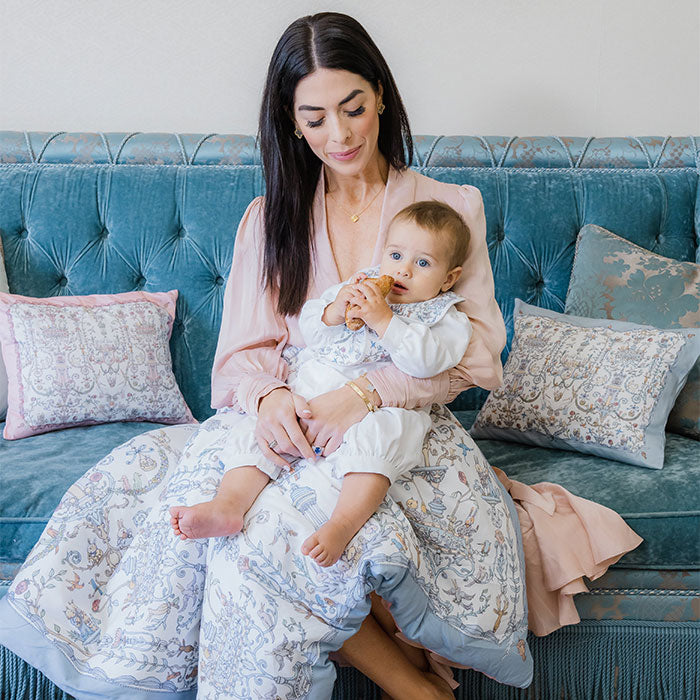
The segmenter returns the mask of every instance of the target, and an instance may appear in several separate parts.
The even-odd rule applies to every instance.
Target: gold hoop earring
[[[381,100],[380,100],[378,105],[377,107],[377,111],[379,115],[382,115],[385,110],[385,106]]]
[[[301,132],[298,127],[296,127],[294,132],[295,136],[299,139],[301,139],[303,138],[303,134]]]

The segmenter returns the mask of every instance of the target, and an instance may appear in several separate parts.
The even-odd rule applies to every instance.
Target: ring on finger
[[[313,447],[313,451],[316,456],[320,456],[321,455],[323,451],[323,447],[322,447],[315,445]]]
[[[272,441],[268,443],[269,450],[270,449],[274,451],[274,448],[278,445],[278,441],[275,439],[272,440]]]

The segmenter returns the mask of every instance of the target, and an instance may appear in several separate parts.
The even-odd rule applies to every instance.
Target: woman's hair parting
[[[450,206],[436,200],[428,200],[412,203],[397,213],[391,222],[402,220],[414,222],[419,227],[448,240],[451,247],[450,269],[462,265],[466,259],[471,235],[468,227],[461,215]]]
[[[264,213],[265,239],[263,285],[277,295],[277,310],[284,315],[298,314],[306,298],[309,283],[313,242],[312,235],[312,209],[315,190],[320,176],[321,164],[304,140],[294,137],[293,105],[296,87],[300,80],[320,68],[346,70],[361,76],[377,91],[382,85],[385,110],[380,119],[378,147],[391,167],[402,170],[412,163],[413,145],[407,115],[388,65],[365,29],[352,17],[338,13],[327,12],[299,18],[287,28],[277,43],[269,65],[261,106],[258,136],[266,187]]]

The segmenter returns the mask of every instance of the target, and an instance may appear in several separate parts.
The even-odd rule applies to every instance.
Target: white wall
[[[329,9],[350,13],[363,23],[387,58],[406,103],[414,133],[530,135],[700,135],[700,3],[696,0],[398,0],[363,2],[339,0],[0,0],[0,128],[21,130],[215,132],[254,133],[262,85],[271,51],[282,30],[297,16]]]

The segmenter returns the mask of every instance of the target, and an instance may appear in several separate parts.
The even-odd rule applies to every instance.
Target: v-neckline
[[[326,251],[332,264],[332,274],[327,275],[330,281],[324,288],[337,284],[343,281],[341,277],[336,258],[331,244],[326,205],[325,170],[322,166],[320,176],[320,180],[317,187],[317,196],[321,201],[317,203],[321,210],[321,229],[317,238],[323,241],[327,247]],[[389,167],[381,209],[378,229],[370,266],[376,265],[384,243],[386,223],[385,219],[388,194],[393,181],[394,169]]]

